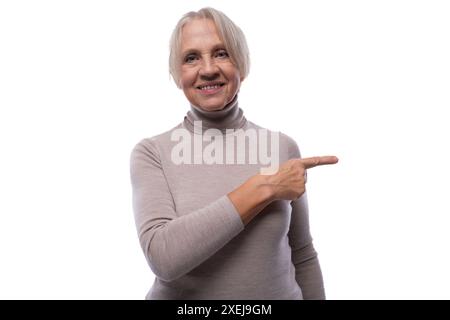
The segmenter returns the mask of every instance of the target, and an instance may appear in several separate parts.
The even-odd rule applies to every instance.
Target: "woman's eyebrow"
[[[189,48],[184,50],[182,56],[185,56],[192,53],[197,53],[201,51],[195,48]],[[222,43],[217,43],[211,47],[211,51],[215,51],[219,49],[225,49],[225,45]]]

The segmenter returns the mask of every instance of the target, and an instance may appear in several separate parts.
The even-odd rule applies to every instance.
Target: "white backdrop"
[[[0,295],[1,299],[143,299],[153,280],[138,243],[133,217],[129,176],[129,157],[131,150],[138,141],[170,129],[181,121],[188,109],[188,102],[169,78],[167,65],[169,36],[179,17],[185,12],[211,6],[223,11],[242,28],[249,42],[252,64],[250,75],[241,87],[240,104],[248,119],[262,126],[287,133],[297,141],[304,156],[335,154],[341,159],[338,165],[311,169],[308,178],[311,228],[321,262],[328,299],[449,299],[450,275],[449,237],[450,207],[448,198],[450,175],[449,129],[447,111],[450,105],[450,4],[446,1],[185,1],[0,1]]]

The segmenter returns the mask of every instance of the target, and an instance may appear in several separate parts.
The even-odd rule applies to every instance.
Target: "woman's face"
[[[181,45],[181,61],[180,85],[185,95],[191,104],[207,111],[215,111],[223,109],[227,103],[231,101],[239,89],[241,81],[240,73],[231,60],[217,32],[213,21],[209,19],[195,19],[185,24],[182,30]]]

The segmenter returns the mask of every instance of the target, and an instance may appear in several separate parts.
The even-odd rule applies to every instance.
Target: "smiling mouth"
[[[224,86],[226,84],[224,83],[216,83],[218,84],[208,85],[199,86],[196,88],[202,91],[214,90]]]

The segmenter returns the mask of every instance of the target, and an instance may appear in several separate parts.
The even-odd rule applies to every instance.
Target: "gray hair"
[[[182,29],[186,23],[192,20],[200,18],[212,20],[216,27],[220,38],[223,42],[232,62],[238,69],[242,78],[246,78],[249,72],[250,64],[249,52],[245,36],[240,28],[230,19],[226,15],[220,11],[209,7],[201,8],[198,12],[192,11],[184,14],[177,24],[172,34],[170,41],[169,70],[177,86],[180,87],[180,71],[182,58],[180,57],[181,53],[181,39]]]

